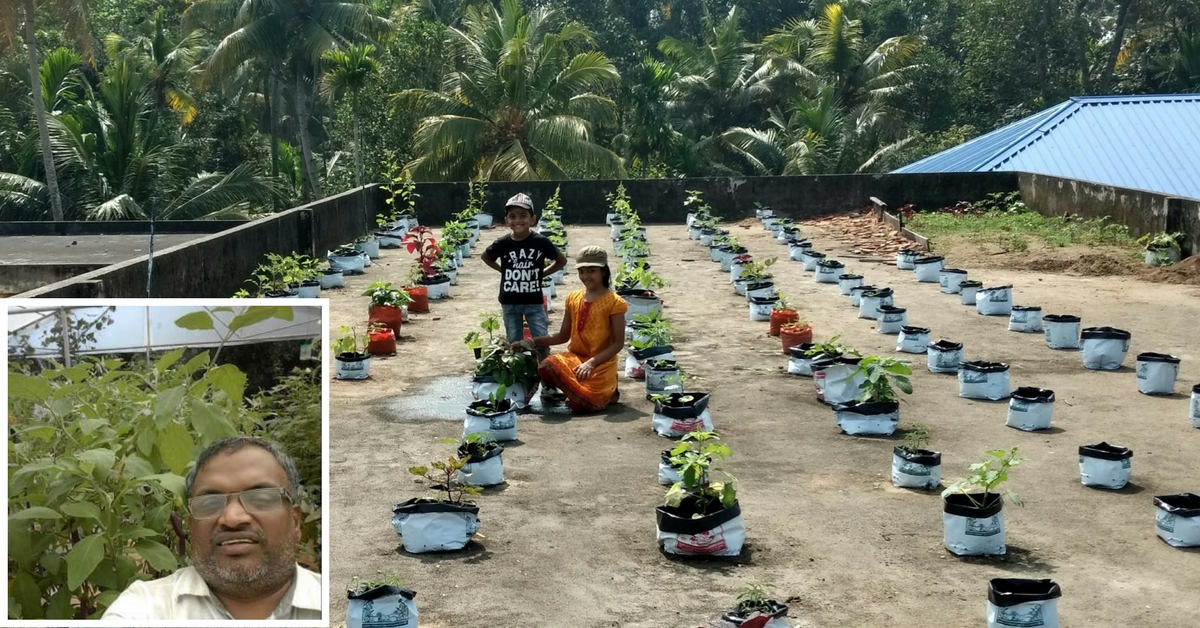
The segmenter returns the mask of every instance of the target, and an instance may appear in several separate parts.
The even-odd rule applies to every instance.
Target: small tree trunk
[[[1099,85],[1099,93],[1104,94],[1109,92],[1112,78],[1117,60],[1123,45],[1124,34],[1127,27],[1129,10],[1136,0],[1124,0],[1119,6],[1117,23],[1107,61]]]
[[[358,94],[356,89],[352,94],[352,105],[355,130],[355,154],[357,174],[356,178],[358,187],[362,187],[364,183],[363,147],[361,129],[361,123],[358,105]]]
[[[269,118],[270,150],[271,162],[271,176],[277,178],[279,175],[279,159],[278,148],[279,140],[277,106],[277,82],[272,71],[268,70],[265,85],[267,110]],[[273,195],[272,202],[274,211],[280,211],[280,200],[277,195]]]
[[[57,175],[50,144],[46,105],[44,100],[38,61],[34,21],[36,12],[33,0],[27,0],[25,4],[25,38],[35,112],[39,132],[46,182],[50,197],[52,217],[53,221],[62,221],[64,217],[62,203],[59,191]]]
[[[301,142],[303,165],[308,186],[314,198],[322,198],[323,196],[313,161],[312,142],[308,128],[310,114],[303,76],[301,69],[296,67],[295,74],[295,83],[297,120]],[[306,197],[306,201],[311,199]]]

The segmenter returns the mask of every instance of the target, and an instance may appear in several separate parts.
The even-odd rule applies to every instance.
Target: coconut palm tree
[[[355,139],[356,183],[360,188],[364,183],[363,148],[361,129],[361,112],[359,108],[359,93],[379,72],[379,65],[371,56],[376,46],[352,44],[343,51],[338,49],[326,51],[323,57],[327,64],[327,69],[321,80],[321,93],[332,102],[346,93],[350,92]]]
[[[613,146],[627,158],[627,166],[640,165],[644,176],[653,160],[668,153],[672,144],[679,136],[672,126],[667,105],[677,73],[673,65],[646,56],[635,68],[634,80],[624,94],[621,121],[622,132],[613,139]]]
[[[186,126],[193,121],[199,110],[196,98],[190,90],[193,79],[191,75],[202,40],[201,32],[194,31],[177,40],[173,38],[164,22],[162,8],[154,13],[154,21],[139,25],[137,37],[127,39],[116,33],[109,34],[105,42],[110,59],[131,59],[135,65],[148,71],[157,110],[171,109],[178,115],[182,124]]]
[[[372,41],[392,30],[393,22],[374,14],[364,0],[307,0],[292,2],[249,2],[245,0],[197,0],[183,14],[183,31],[187,34],[201,27],[221,38],[205,64],[206,80],[209,84],[232,73],[249,60],[265,60],[272,75],[283,84],[292,83],[293,99],[308,189],[317,197],[322,196],[319,174],[313,162],[314,143],[310,127],[314,95],[322,54],[342,43]]]
[[[52,158],[48,114],[40,85],[39,66],[36,37],[35,19],[39,9],[38,0],[20,0],[20,2],[4,2],[0,8],[0,32],[7,34],[8,38],[0,38],[0,46],[12,41],[18,20],[17,5],[23,10],[24,39],[28,67],[32,83],[33,105],[39,133],[44,171],[53,220],[59,221],[63,220],[63,208],[59,188],[57,172]],[[92,61],[90,34],[88,30],[86,17],[87,13],[86,0],[44,0],[41,7],[51,12],[66,24],[65,32],[68,37],[77,43],[87,58]]]
[[[448,28],[449,37],[460,55],[458,68],[445,74],[441,91],[411,89],[393,95],[396,106],[413,108],[422,117],[414,134],[414,148],[418,157],[406,166],[416,180],[523,180],[568,178],[568,169],[581,168],[601,176],[623,176],[625,170],[617,154],[593,142],[592,122],[612,120],[615,106],[612,100],[595,92],[620,80],[616,68],[600,51],[571,54],[568,46],[592,42],[591,34],[580,24],[566,19],[558,10],[536,9],[525,14],[516,0],[503,0],[499,9],[487,3],[467,8],[461,28]]]

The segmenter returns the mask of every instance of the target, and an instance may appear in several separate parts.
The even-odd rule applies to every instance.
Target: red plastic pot
[[[785,324],[797,322],[799,318],[798,312],[793,309],[786,309],[782,310],[772,309],[770,316],[770,336],[779,336],[781,326]]]
[[[416,286],[403,289],[412,297],[412,301],[409,305],[409,311],[423,313],[429,312],[428,290],[427,286]]]
[[[783,353],[789,356],[791,348],[800,344],[812,342],[813,332],[811,325],[806,324],[799,328],[798,329],[794,324],[781,326],[780,331]]]
[[[396,353],[396,336],[391,328],[369,332],[369,340],[367,348],[367,352],[372,355],[392,355]]]
[[[369,323],[379,323],[385,325],[397,336],[400,332],[402,321],[402,311],[400,307],[383,305],[375,305],[369,307]]]

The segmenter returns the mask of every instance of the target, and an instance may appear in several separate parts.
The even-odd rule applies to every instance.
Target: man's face
[[[295,570],[295,559],[301,525],[300,508],[283,499],[278,508],[270,512],[249,512],[240,499],[230,497],[220,514],[212,518],[190,519],[192,564],[214,592],[242,599],[261,597],[278,590],[289,582]],[[195,478],[192,498],[214,494],[226,494],[267,487],[289,488],[286,473],[271,453],[259,447],[249,446],[231,453],[222,453],[211,457]]]

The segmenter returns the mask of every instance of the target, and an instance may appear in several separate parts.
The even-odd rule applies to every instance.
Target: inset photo
[[[138,300],[80,300],[7,300],[8,476],[7,576],[9,620],[104,620],[108,625],[133,626],[139,622],[205,620],[307,620],[306,626],[328,626],[327,543],[322,523],[325,479],[326,301],[235,299],[204,301]]]

